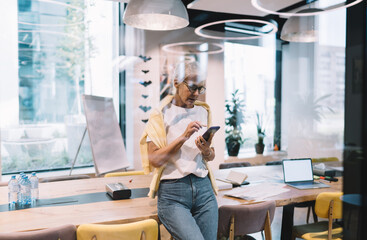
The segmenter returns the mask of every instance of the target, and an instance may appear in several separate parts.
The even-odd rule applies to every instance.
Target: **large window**
[[[74,158],[86,126],[81,99],[81,94],[89,94],[119,98],[114,89],[118,89],[118,66],[114,65],[114,59],[118,53],[116,37],[117,16],[116,12],[118,4],[104,1],[88,2],[81,0],[60,1],[52,0],[19,0],[14,12],[17,16],[18,34],[10,37],[18,43],[17,49],[9,54],[8,59],[17,58],[17,72],[9,74],[13,78],[0,80],[0,88],[7,88],[10,98],[16,100],[2,105],[2,113],[6,112],[7,120],[2,117],[1,134],[1,146],[2,172],[5,173],[70,167],[70,163]],[[85,137],[75,166],[91,166],[93,162],[88,137]],[[7,81],[17,82],[17,85],[8,85]],[[9,28],[15,25],[9,24]]]
[[[155,32],[120,26],[118,21],[123,11],[119,3],[110,1],[58,0],[20,0],[16,1],[0,1],[0,9],[7,9],[7,15],[0,15],[4,38],[0,37],[0,67],[2,74],[0,85],[1,164],[3,173],[70,167],[86,127],[81,98],[82,93],[113,98],[117,114],[123,118],[121,122],[126,128],[124,133],[128,158],[134,168],[140,169],[139,148],[139,138],[149,116],[149,109],[153,109],[159,102],[159,83],[161,58],[160,47],[164,44],[184,41],[189,34],[194,34],[192,29],[186,28],[179,31]],[[258,139],[256,121],[256,115],[261,116],[265,130],[265,153],[274,150],[274,141],[281,144],[279,149],[286,151],[289,157],[341,157],[343,141],[344,117],[345,28],[345,9],[320,15],[318,21],[320,37],[318,43],[291,43],[282,41],[271,35],[252,41],[224,42],[224,75],[222,70],[222,55],[212,55],[208,60],[211,76],[208,81],[214,86],[225,86],[225,98],[230,99],[232,93],[238,90],[245,103],[243,130],[245,141],[238,156],[253,156]],[[93,164],[88,136],[83,143],[76,166],[89,166]],[[213,115],[221,120],[224,113]],[[126,112],[119,113],[120,108],[126,108]],[[119,89],[119,71],[122,78]],[[119,57],[119,43],[122,51]],[[223,103],[222,96],[217,100]],[[118,36],[125,30],[125,35]]]
[[[281,116],[282,122],[281,132],[282,140],[282,149],[286,150],[289,157],[304,157],[306,156],[315,158],[326,157],[337,157],[342,161],[344,121],[345,70],[345,60],[346,14],[345,10],[339,10],[335,12],[320,15],[319,20],[319,41],[314,43],[288,43],[283,45],[282,50],[282,112]]]
[[[346,17],[345,10],[339,10],[334,12],[320,15],[317,19],[317,27],[319,31],[319,40],[313,43],[291,42],[286,42],[278,39],[277,50],[281,51],[279,62],[275,63],[275,40],[268,37],[257,44],[253,45],[225,42],[225,73],[226,99],[230,99],[231,93],[238,89],[242,94],[245,105],[245,122],[242,127],[244,136],[246,140],[241,149],[239,156],[246,156],[246,153],[255,153],[254,146],[256,142],[256,123],[255,113],[262,114],[266,130],[265,145],[265,152],[274,150],[274,141],[280,144],[280,150],[285,151],[289,158],[304,157],[320,158],[325,157],[336,157],[342,160],[344,120],[345,52],[345,33]],[[281,108],[276,111],[274,92],[281,92],[281,97],[276,101],[281,101]],[[278,76],[280,76],[279,83],[275,85],[276,64],[280,64]],[[279,129],[274,129],[275,119],[280,120]],[[281,134],[275,136],[274,131]],[[275,112],[280,115],[275,116]]]
[[[226,99],[231,100],[231,94],[238,89],[240,96],[244,101],[245,106],[244,121],[242,128],[245,141],[241,148],[239,156],[248,154],[252,155],[256,152],[254,146],[258,139],[257,132],[257,113],[262,119],[265,130],[265,136],[264,141],[265,147],[265,151],[273,151],[274,115],[275,101],[274,97],[275,77],[275,37],[271,36],[259,46],[228,42],[225,43],[224,61],[226,94]]]

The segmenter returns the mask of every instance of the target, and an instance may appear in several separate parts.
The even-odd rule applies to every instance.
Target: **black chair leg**
[[[306,223],[309,224],[309,219],[310,215],[311,207],[309,207],[308,206],[307,211]]]
[[[318,222],[318,218],[315,212],[315,205],[312,206],[312,211],[314,222],[317,223]]]

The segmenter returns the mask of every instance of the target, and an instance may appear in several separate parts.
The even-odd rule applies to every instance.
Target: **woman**
[[[217,238],[218,208],[215,196],[217,192],[213,175],[208,167],[207,162],[213,160],[215,156],[214,148],[210,147],[212,135],[207,141],[201,136],[211,124],[210,110],[208,105],[197,100],[199,95],[205,92],[204,81],[200,77],[196,63],[185,64],[185,73],[183,77],[176,76],[174,82],[176,93],[163,99],[159,108],[153,111],[147,124],[141,142],[141,152],[144,168],[148,173],[154,166],[156,170],[151,185],[150,197],[154,197],[158,188],[158,215],[160,220],[173,237],[178,240],[184,239],[191,240],[213,240]]]

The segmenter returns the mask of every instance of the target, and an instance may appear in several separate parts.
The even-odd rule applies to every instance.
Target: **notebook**
[[[314,182],[313,173],[312,162],[311,158],[305,158],[301,159],[283,159],[282,163],[283,167],[284,182],[288,185],[294,187],[298,189],[306,189],[323,188],[330,187],[329,185],[322,183],[318,182]]]

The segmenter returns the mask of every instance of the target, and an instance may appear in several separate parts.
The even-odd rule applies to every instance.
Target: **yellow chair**
[[[140,239],[149,240],[158,240],[158,223],[153,219],[149,219],[136,222],[123,224],[113,224],[109,225],[101,224],[84,224],[80,225],[77,229],[77,240],[142,240]]]
[[[120,172],[108,173],[103,176],[106,177],[117,177],[124,176],[139,175],[144,175],[144,172],[142,171],[127,171],[125,172]]]
[[[333,240],[342,240],[343,229],[338,224],[333,222],[334,219],[342,219],[342,202],[341,200],[342,192],[323,192],[318,195],[316,199],[315,207],[315,211],[318,217],[323,218],[328,218],[328,221],[323,221],[315,223],[295,226],[293,228],[292,234],[292,238],[295,239],[296,237],[309,240],[318,240],[322,239]]]

